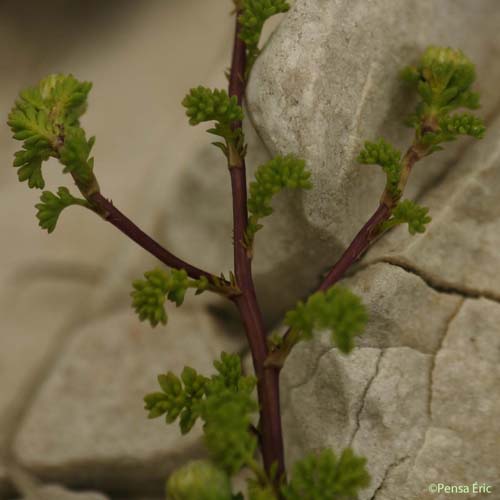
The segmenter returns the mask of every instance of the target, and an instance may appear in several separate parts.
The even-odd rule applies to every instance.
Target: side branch
[[[142,230],[127,217],[100,193],[94,193],[89,196],[88,200],[96,210],[103,218],[114,226],[148,252],[157,258],[167,266],[176,269],[184,269],[192,279],[199,279],[204,276],[212,283],[221,283],[222,287],[231,287],[231,283],[203,270],[189,264],[167,250]]]
[[[414,164],[428,154],[428,147],[415,143],[408,150],[403,159],[403,165],[398,189],[399,195],[395,197],[387,188],[383,192],[379,206],[370,218],[360,230],[339,259],[333,266],[319,286],[316,291],[326,291],[344,277],[346,273],[364,254],[370,247],[382,234],[382,224],[389,219],[403,192]],[[288,328],[280,343],[269,355],[265,362],[266,366],[272,366],[280,370],[292,348],[299,340],[292,330]]]

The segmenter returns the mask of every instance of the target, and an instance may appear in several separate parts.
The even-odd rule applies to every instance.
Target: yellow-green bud
[[[449,87],[456,87],[459,92],[468,89],[475,79],[475,69],[473,64],[464,54],[461,50],[444,47],[438,47],[430,46],[422,56],[421,65],[423,77],[427,80],[434,91],[443,91]]]
[[[167,500],[231,500],[232,496],[230,481],[226,473],[207,460],[197,460],[191,462],[177,470],[168,478],[166,491],[167,495]]]

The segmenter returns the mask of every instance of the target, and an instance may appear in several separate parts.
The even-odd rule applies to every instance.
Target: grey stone
[[[7,280],[0,298],[2,348],[0,352],[0,445],[0,456],[6,455],[19,420],[32,396],[38,389],[40,381],[45,375],[66,337],[72,321],[81,316],[80,306],[92,283],[81,279],[67,281],[54,276],[52,280],[37,279],[35,270],[23,272],[19,270]]]
[[[500,357],[499,335],[500,305],[484,299],[476,300],[467,299],[450,326],[441,348],[436,355],[431,377],[432,389],[429,426],[425,435],[425,440],[414,455],[411,468],[405,474],[406,480],[402,483],[390,474],[380,491],[378,500],[413,499],[418,493],[418,498],[442,500],[450,496],[445,494],[431,495],[428,491],[429,484],[463,485],[469,487],[471,494],[474,483],[491,487],[491,493],[475,496],[496,498],[500,489],[500,428],[500,402],[497,396],[500,379],[499,361]],[[401,484],[407,484],[406,488],[401,489]],[[476,498],[472,494],[466,498]]]
[[[500,256],[498,250],[500,243],[500,208],[498,202],[500,194],[500,144],[498,137],[500,130],[500,119],[496,119],[489,127],[486,138],[469,149],[445,179],[419,200],[420,204],[429,207],[433,219],[424,234],[409,238],[406,228],[397,228],[381,240],[367,255],[368,262],[380,260],[396,263],[417,272],[431,282],[441,287],[454,289],[470,294],[479,294],[498,299],[500,295],[500,285],[496,277],[500,271]]]
[[[383,348],[388,347],[408,347],[427,354],[432,354],[438,349],[450,318],[462,301],[461,296],[439,293],[428,286],[419,276],[407,272],[399,267],[378,263],[357,272],[353,277],[345,280],[345,284],[355,293],[361,296],[369,314],[369,321],[364,335],[360,336],[357,345]]]
[[[499,362],[500,358],[499,337],[500,304],[484,299],[467,299],[434,291],[418,277],[394,266],[378,264],[367,268],[346,281],[363,299],[372,318],[360,344],[347,358],[328,346],[327,335],[320,335],[311,342],[297,345],[284,367],[282,380],[283,408],[288,466],[309,451],[327,446],[339,451],[348,445],[367,458],[372,484],[359,498],[365,500],[412,500],[416,498],[446,498],[428,495],[428,486],[433,483],[472,485],[476,481],[498,490],[500,473],[499,440],[500,402],[496,395],[500,379]],[[382,324],[388,334],[381,339]],[[418,328],[425,337],[417,340]]]
[[[148,422],[141,398],[147,393],[158,390],[156,376],[167,371],[180,373],[185,365],[190,365],[204,373],[212,373],[212,363],[222,350],[233,352],[241,349],[241,337],[234,333],[224,333],[220,323],[199,309],[192,309],[186,304],[182,309],[171,311],[168,326],[154,331],[147,325],[139,323],[132,311],[116,313],[83,326],[70,341],[55,365],[51,374],[41,386],[31,408],[22,424],[14,445],[15,458],[25,469],[46,481],[57,480],[69,484],[121,492],[147,493],[161,491],[169,471],[191,458],[202,456],[204,452],[200,442],[200,426],[196,427],[188,436],[181,436],[178,424],[166,426],[163,418]]]
[[[382,135],[401,149],[410,146],[412,132],[402,125],[402,120],[413,109],[414,101],[398,80],[398,72],[404,66],[415,61],[429,43],[462,48],[478,66],[478,84],[487,114],[491,114],[499,102],[497,83],[500,76],[500,66],[494,63],[496,54],[500,49],[500,39],[497,35],[500,13],[496,0],[482,0],[472,3],[466,0],[422,1],[400,0],[355,1],[298,0],[273,35],[255,66],[247,92],[250,112],[260,134],[272,154],[295,153],[306,159],[313,176],[314,189],[304,194],[287,194],[276,201],[277,215],[266,222],[264,230],[258,235],[256,249],[256,266],[265,300],[274,298],[266,284],[280,282],[283,292],[273,301],[276,306],[293,302],[293,298],[316,286],[320,273],[332,264],[377,206],[384,182],[380,169],[356,164],[355,159],[364,139],[374,140]],[[415,171],[408,190],[410,198],[418,195],[435,182],[461,152],[461,145],[451,145],[444,154],[426,159]]]
[[[38,488],[31,494],[24,496],[22,500],[109,500],[109,497],[97,492],[77,492],[71,491],[61,486],[55,485],[45,485],[39,488]]]

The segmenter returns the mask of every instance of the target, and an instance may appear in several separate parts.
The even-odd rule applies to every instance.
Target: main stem
[[[234,261],[236,281],[241,294],[234,299],[242,320],[250,347],[256,376],[260,413],[260,425],[259,425],[261,448],[265,470],[269,474],[274,463],[277,465],[276,485],[285,473],[284,455],[280,409],[279,382],[279,371],[271,367],[266,367],[265,363],[268,353],[265,330],[252,276],[251,259],[245,243],[245,234],[248,223],[245,158],[238,157],[234,164],[229,161],[233,202]],[[238,19],[240,12],[237,11],[234,43],[229,85],[229,96],[237,96],[238,102],[242,106],[245,90],[246,56],[246,48],[244,43],[239,37],[240,26]],[[233,129],[241,129],[242,122],[234,122]]]

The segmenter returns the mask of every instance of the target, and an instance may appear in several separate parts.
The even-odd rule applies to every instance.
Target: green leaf
[[[409,232],[412,235],[425,232],[426,226],[432,220],[430,216],[428,216],[428,208],[420,206],[413,201],[408,199],[400,201],[394,210],[393,210],[391,218],[383,224],[382,229],[386,230],[396,225],[407,223]]]
[[[198,404],[198,410],[205,423],[203,430],[205,442],[213,460],[231,475],[237,472],[252,459],[257,447],[257,439],[249,430],[252,420],[252,414],[257,411],[257,404],[247,391],[235,392],[218,384],[212,384],[208,386],[207,397]]]
[[[381,166],[386,175],[386,183],[388,191],[396,198],[399,194],[398,186],[402,169],[401,156],[401,152],[396,149],[382,138],[377,142],[366,141],[362,150],[358,156],[357,161],[363,164],[373,164]]]
[[[56,138],[56,134],[50,121],[47,109],[43,108],[35,89],[28,89],[21,93],[20,99],[16,102],[8,117],[8,124],[12,131],[15,139],[23,141],[23,149],[15,153],[14,167],[18,168],[18,177],[21,182],[28,181],[28,187],[42,189],[45,185],[41,170],[42,162],[49,158],[52,152],[52,144]]]
[[[256,381],[254,377],[244,376],[242,372],[241,361],[240,356],[236,354],[229,354],[222,351],[220,360],[213,361],[214,366],[218,373],[217,375],[212,376],[211,382],[212,384],[219,383],[224,387],[230,389],[235,392],[241,391],[251,393],[255,387]]]
[[[245,42],[247,49],[247,67],[249,72],[259,54],[259,43],[264,23],[272,16],[281,13],[287,12],[290,8],[289,3],[285,0],[242,0],[241,4],[242,12],[238,19],[241,26],[239,37]]]
[[[479,139],[483,138],[486,128],[483,120],[469,113],[462,113],[464,114],[449,115],[444,117],[439,120],[439,126],[444,137],[443,140],[454,140],[459,135],[468,135]]]
[[[53,74],[40,81],[39,90],[45,106],[49,108],[54,123],[65,126],[79,126],[78,118],[86,111],[88,95],[92,87],[91,82],[79,82],[73,75]]]
[[[214,127],[208,130],[208,133],[224,138],[227,144],[219,142],[213,142],[212,144],[221,150],[226,157],[233,162],[235,153],[240,159],[246,155],[246,146],[244,142],[244,136],[241,127],[232,127],[234,123],[243,119],[243,111],[236,96],[229,97],[226,91],[217,89],[213,90],[200,86],[190,90],[190,93],[186,96],[182,102],[191,125],[196,125],[203,122],[214,121],[215,123]]]
[[[336,285],[324,292],[320,290],[309,297],[306,303],[299,302],[295,309],[286,313],[285,324],[302,335],[302,339],[310,339],[315,330],[330,330],[332,334],[332,339],[341,352],[348,353],[354,348],[354,337],[361,334],[367,322],[367,313],[359,297],[355,295],[346,288]]]
[[[38,109],[29,102],[22,98],[17,101],[10,113],[7,122],[13,133],[13,138],[19,140],[24,141],[24,148],[35,150],[43,147],[45,148],[50,147],[56,136],[52,123],[49,118],[49,115],[46,109]]]
[[[366,458],[355,456],[351,449],[346,448],[338,459],[333,451],[328,449],[316,454],[312,454],[293,464],[292,477],[288,485],[283,487],[282,492],[286,500],[310,500],[357,499],[359,490],[367,487],[371,480],[365,466]]]
[[[87,140],[84,130],[78,127],[71,127],[65,131],[64,145],[60,149],[60,161],[65,167],[63,173],[70,173],[77,179],[79,183],[88,184],[93,181],[93,158],[89,158],[95,140],[94,136]]]
[[[233,496],[231,490],[230,478],[226,473],[211,462],[207,460],[194,460],[173,472],[170,476],[167,482],[167,495],[169,500],[232,500]]]
[[[257,168],[255,176],[255,181],[251,182],[249,189],[248,208],[250,215],[247,231],[247,242],[250,246],[254,238],[256,232],[263,227],[259,222],[259,220],[272,214],[273,210],[271,203],[273,196],[285,188],[294,189],[308,189],[313,188],[310,179],[311,173],[306,169],[304,160],[300,159],[293,155],[278,156]]]
[[[145,280],[137,280],[133,282],[133,291],[131,295],[133,299],[132,304],[141,321],[148,320],[153,327],[157,326],[159,323],[166,324],[168,319],[164,304],[167,299],[178,306],[182,305],[188,288],[195,288],[199,294],[208,288],[208,281],[206,277],[203,277],[198,280],[189,280],[186,270],[177,270],[173,269],[169,271],[155,269],[144,274]]]
[[[42,189],[46,186],[44,181],[41,168],[42,162],[48,159],[50,155],[50,150],[46,150],[22,149],[22,150],[15,152],[14,167],[18,168],[18,178],[20,182],[28,181],[29,188],[35,188]]]
[[[41,196],[41,203],[36,204],[37,212],[36,216],[38,217],[40,227],[47,230],[49,234],[54,231],[61,212],[67,207],[74,205],[78,205],[90,208],[89,204],[85,200],[72,196],[66,187],[59,187],[58,191],[56,195],[49,191],[44,191]]]
[[[171,372],[164,374],[158,375],[158,382],[163,392],[156,392],[146,395],[144,399],[145,405],[145,409],[149,412],[148,418],[156,418],[165,414],[167,423],[173,423],[180,415],[180,425],[181,431],[184,435],[189,432],[195,423],[199,415],[195,407],[196,403],[204,397],[209,379],[197,373],[193,368],[185,367],[180,378]]]

